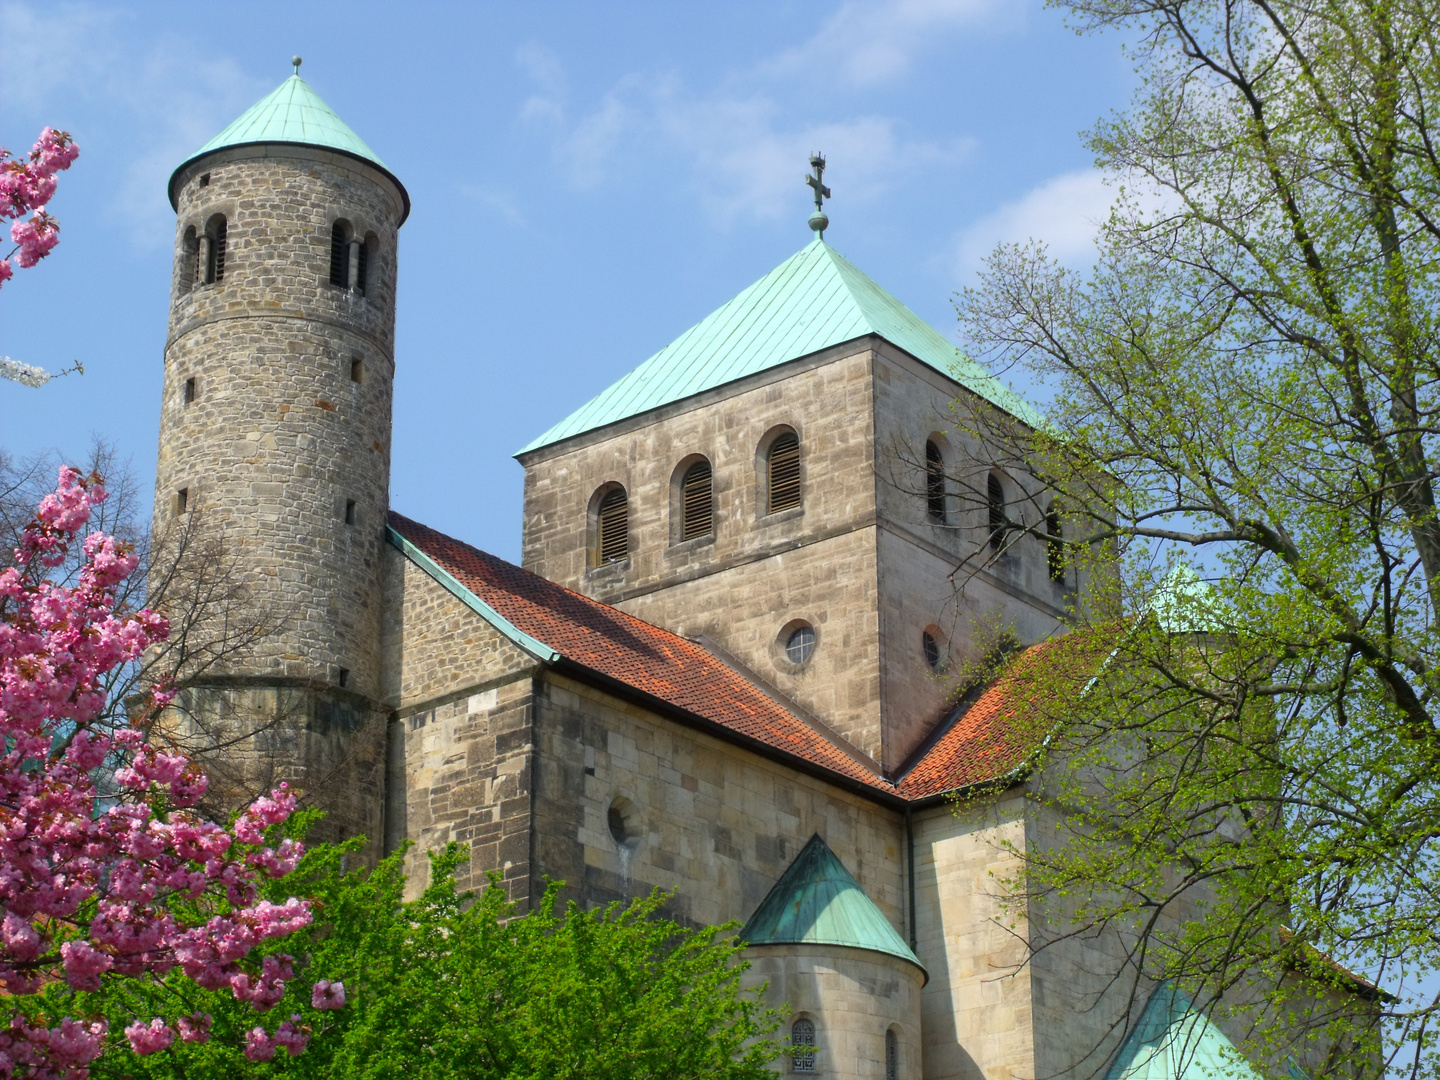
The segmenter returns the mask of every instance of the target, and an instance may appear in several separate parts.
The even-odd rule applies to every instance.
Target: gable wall
[[[551,456],[527,457],[524,566],[679,634],[707,637],[754,674],[873,756],[879,752],[879,694],[874,543],[874,465],[869,423],[872,407],[869,339],[767,375],[762,383],[744,382],[679,413],[660,411],[652,422]],[[707,455],[714,471],[715,535],[672,544],[672,481],[678,465],[695,452]],[[624,484],[629,495],[631,556],[623,563],[587,570],[587,514],[596,489],[613,480]],[[774,515],[765,514],[761,441],[783,423],[797,430],[801,449],[802,506]],[[817,651],[802,670],[786,662],[777,640],[794,619],[809,621],[817,629]]]

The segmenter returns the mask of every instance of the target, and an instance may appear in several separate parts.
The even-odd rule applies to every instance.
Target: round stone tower
[[[177,222],[155,500],[156,540],[206,553],[191,573],[216,575],[233,613],[208,612],[210,636],[248,625],[266,627],[261,639],[230,655],[195,657],[179,704],[191,727],[224,751],[206,758],[212,774],[238,796],[286,779],[329,812],[325,833],[380,836],[384,741],[380,683],[382,549],[388,501],[398,229],[409,213],[409,197],[400,182],[299,76],[297,72],[177,168],[168,187]]]

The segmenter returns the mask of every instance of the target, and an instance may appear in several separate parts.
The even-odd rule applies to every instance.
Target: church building
[[[1027,912],[1002,906],[999,881],[1050,822],[1027,795],[1026,746],[1012,732],[1019,701],[1004,681],[957,696],[957,674],[983,658],[973,625],[1003,625],[1022,647],[1058,637],[1084,585],[1035,537],[1004,538],[1002,523],[1048,513],[1046,493],[990,465],[951,413],[953,400],[1033,424],[1035,413],[827,242],[819,209],[809,243],[515,455],[525,471],[522,564],[514,565],[390,510],[389,474],[399,231],[411,208],[404,184],[301,78],[297,72],[174,170],[168,192],[177,217],[155,504],[156,530],[194,518],[223,537],[251,596],[286,610],[284,626],[239,661],[212,665],[187,685],[180,706],[215,729],[271,721],[226,754],[255,783],[287,779],[328,810],[331,829],[369,837],[376,854],[411,840],[412,869],[424,874],[424,853],[455,840],[469,848],[473,883],[495,870],[522,905],[555,878],[584,906],[669,889],[679,920],[741,924],[753,967],[799,1053],[776,1070],[837,1080],[966,1080],[1132,1074],[1101,998],[1122,954],[1101,936],[1029,955]],[[982,499],[962,498],[951,478],[973,473]],[[978,551],[984,555],[958,591],[951,573]],[[951,796],[979,792],[960,812]]]

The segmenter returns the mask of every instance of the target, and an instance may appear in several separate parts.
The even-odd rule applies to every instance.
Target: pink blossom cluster
[[[251,1061],[259,1062],[272,1060],[278,1050],[283,1049],[291,1056],[298,1056],[305,1048],[311,1036],[301,1023],[300,1014],[292,1014],[289,1020],[282,1022],[273,1034],[267,1033],[263,1027],[256,1026],[248,1034],[243,1053]]]
[[[11,220],[11,238],[16,246],[5,259],[0,259],[0,286],[14,274],[11,259],[21,268],[30,268],[51,252],[59,239],[59,224],[45,210],[57,187],[56,173],[69,168],[80,151],[68,133],[45,127],[27,157],[15,159],[6,148],[0,147],[0,221]]]
[[[309,903],[293,897],[281,905],[257,898],[260,882],[292,871],[304,850],[295,840],[267,841],[267,831],[293,814],[297,798],[283,786],[248,806],[229,831],[193,809],[205,790],[205,777],[188,759],[150,744],[142,727],[108,719],[104,676],[165,638],[169,626],[154,612],[117,610],[117,587],[136,566],[136,556],[109,536],[92,534],[83,541],[85,562],[74,587],[46,581],[44,571],[60,564],[105,494],[100,482],[65,467],[55,491],[41,502],[10,567],[0,572],[0,990],[9,995],[31,995],[47,982],[63,978],[75,990],[95,990],[109,976],[163,975],[177,967],[204,989],[225,989],[262,1012],[280,1001],[293,974],[292,958],[278,954],[253,962],[256,946],[299,930],[311,922]],[[16,1019],[0,1039],[0,1077],[82,1077],[103,1046],[104,1029],[67,1019],[54,1029]],[[209,1017],[188,1017],[172,1025],[162,1017],[127,1026],[125,1036],[137,1054],[155,1053],[174,1042],[208,1039]],[[120,798],[100,812],[95,774],[105,763],[113,763]],[[137,723],[149,722],[172,700],[173,690],[157,686]],[[266,1043],[298,1053],[305,1039],[278,1033]],[[226,904],[178,905],[171,901],[203,898]],[[198,907],[222,912],[205,918],[183,914]]]

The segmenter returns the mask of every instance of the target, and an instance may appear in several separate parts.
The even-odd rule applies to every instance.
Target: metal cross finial
[[[302,63],[302,58],[297,55],[293,56],[291,61],[294,68],[294,74],[298,76],[300,67]]]
[[[807,174],[804,178],[805,183],[813,189],[816,209],[808,220],[809,227],[823,240],[824,231],[828,226],[829,220],[823,209],[823,199],[831,197],[831,190],[824,185],[822,179],[826,161],[823,155],[817,152],[811,155],[810,162],[814,174]]]

